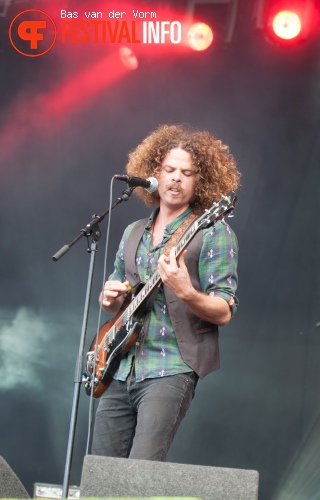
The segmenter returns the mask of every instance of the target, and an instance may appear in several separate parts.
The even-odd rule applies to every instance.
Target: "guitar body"
[[[105,391],[113,380],[113,377],[122,359],[128,352],[134,343],[141,330],[143,317],[147,311],[146,303],[143,303],[136,314],[131,319],[125,323],[121,319],[127,304],[125,303],[116,316],[102,325],[97,335],[93,340],[87,354],[86,371],[85,375],[87,379],[85,383],[85,388],[87,395],[93,395],[94,398],[99,398]],[[115,325],[118,325],[115,334],[109,335]],[[138,290],[142,288],[144,284],[140,284]]]

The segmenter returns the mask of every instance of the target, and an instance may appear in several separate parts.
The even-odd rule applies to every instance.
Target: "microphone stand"
[[[86,293],[84,310],[81,334],[78,354],[76,362],[74,381],[74,388],[73,399],[70,423],[67,452],[62,490],[62,498],[68,498],[68,491],[70,474],[75,434],[78,411],[80,391],[80,387],[82,382],[82,377],[83,355],[85,343],[87,325],[88,319],[94,267],[98,241],[100,240],[101,234],[99,224],[109,212],[109,207],[105,211],[95,216],[75,238],[53,255],[52,260],[56,262],[66,253],[69,251],[72,246],[84,236],[92,238],[91,247],[87,250],[90,254],[90,261]],[[116,199],[112,205],[111,210],[123,201],[128,201],[128,200],[135,188],[128,185],[127,189],[123,191],[122,196]]]

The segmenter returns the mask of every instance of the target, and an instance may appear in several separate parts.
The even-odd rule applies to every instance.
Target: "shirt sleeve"
[[[225,221],[218,221],[214,227],[203,230],[203,236],[199,262],[199,274],[201,286],[204,293],[220,297],[227,301],[230,307],[231,314],[234,315],[238,306],[238,299],[235,295],[238,283],[237,267],[238,261],[238,243],[235,233]]]
[[[134,226],[134,223],[131,223],[125,230],[121,240],[119,246],[118,250],[116,254],[113,273],[109,276],[108,280],[120,281],[122,282],[126,281],[125,271],[124,256],[124,248],[127,240]]]

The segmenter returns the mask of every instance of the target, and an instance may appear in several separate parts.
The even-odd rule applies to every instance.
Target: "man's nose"
[[[177,182],[180,182],[182,177],[182,175],[181,171],[177,169],[173,173],[172,179]]]

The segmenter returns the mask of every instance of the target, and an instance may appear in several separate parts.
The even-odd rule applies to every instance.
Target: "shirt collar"
[[[168,224],[165,226],[165,230],[168,234],[172,234],[182,223],[189,215],[192,212],[192,208],[189,206],[185,211]],[[152,224],[159,212],[159,207],[157,207],[151,214],[146,225],[146,229],[150,231]]]

